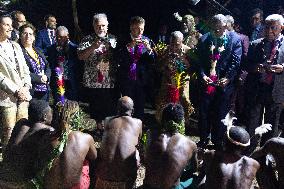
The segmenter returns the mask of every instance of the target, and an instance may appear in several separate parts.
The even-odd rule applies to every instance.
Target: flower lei
[[[58,93],[60,97],[59,98],[60,102],[64,104],[65,100],[64,94],[65,94],[64,82],[63,77],[63,69],[60,67],[56,67],[55,69],[57,80],[57,95]]]
[[[173,76],[173,80],[175,84],[176,85],[169,85],[168,87],[169,97],[169,101],[175,103],[177,103],[179,100],[180,95],[179,94],[179,90],[185,83],[189,78],[185,71],[186,68],[183,61],[182,62],[182,57],[184,53],[183,49],[182,48],[181,53],[178,57],[175,57],[172,62],[174,63],[174,67],[177,69],[172,70],[171,75]]]
[[[221,58],[221,54],[225,49],[225,45],[227,44],[228,40],[226,36],[225,35],[222,39],[222,45],[216,49],[216,47],[213,43],[213,42],[211,43],[210,50],[211,53],[209,57],[210,59],[210,63],[211,65],[209,78],[214,82],[215,82],[219,79],[218,78],[216,70],[217,63],[220,59]],[[216,87],[214,86],[208,85],[206,91],[207,94],[211,95],[215,93],[216,89]]]
[[[139,60],[142,54],[142,52],[144,47],[145,46],[141,43],[137,45],[137,51],[135,51],[135,47],[131,48],[128,47],[128,51],[129,51],[132,62],[130,66],[129,75],[130,79],[132,80],[136,80],[137,78],[137,63]]]
[[[165,123],[163,123],[162,130],[165,132],[171,132],[178,131],[179,133],[184,135],[185,133],[185,121],[183,120],[179,123],[175,122],[172,120],[170,121],[169,121]]]
[[[43,189],[44,187],[44,178],[46,173],[52,168],[54,160],[58,157],[60,156],[60,155],[63,151],[66,145],[68,138],[68,136],[71,131],[66,131],[62,133],[59,139],[60,141],[60,143],[52,150],[50,158],[43,168],[43,169],[39,171],[35,177],[31,181],[32,184],[34,189]]]

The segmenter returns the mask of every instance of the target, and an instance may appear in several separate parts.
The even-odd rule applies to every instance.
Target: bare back
[[[241,157],[235,154],[220,152],[210,151],[205,153],[205,157],[206,181],[205,188],[212,189],[250,189],[252,185],[252,182],[256,175],[259,165],[257,161],[251,158],[244,156]]]
[[[178,133],[173,135],[161,134],[156,135],[158,136],[153,135],[147,147],[145,157],[146,175],[144,183],[152,187],[159,188],[167,189],[172,187],[176,184],[178,184],[179,179],[183,170],[187,165],[192,157],[195,153],[197,148],[195,143],[188,138]]]
[[[115,117],[106,118],[105,123],[105,129],[101,145],[99,156],[98,168],[96,174],[102,179],[112,181],[126,181],[133,177],[137,178],[136,177],[137,168],[136,155],[136,147],[139,141],[139,137],[142,133],[142,124],[141,120],[133,118],[129,116],[119,116]]]
[[[83,164],[84,160],[95,160],[97,156],[93,138],[88,134],[83,133],[78,131],[72,131],[68,136],[67,143],[61,155],[54,161],[53,166],[50,171],[46,174],[45,179],[45,188],[55,189],[64,188],[70,188],[80,182],[80,178],[82,171]]]
[[[259,174],[260,178],[257,179],[268,180],[271,182],[278,180],[279,188],[283,188],[284,186],[284,142],[284,138],[280,137],[275,137],[270,139],[264,144],[264,146],[263,147],[253,153],[252,156],[253,158],[257,158],[257,159],[261,157],[265,159],[265,156],[270,153],[271,154],[272,154],[275,160],[276,164],[276,168],[278,172],[278,179],[274,179],[275,175],[267,175],[267,173],[265,171],[269,170],[269,168],[262,168],[267,166],[263,164],[261,164],[262,169],[260,170],[266,173],[262,174]],[[264,163],[263,160],[260,160],[261,163]],[[272,188],[274,187],[270,186],[268,186]]]

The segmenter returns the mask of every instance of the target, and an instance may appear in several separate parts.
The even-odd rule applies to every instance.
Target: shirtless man
[[[138,166],[137,166],[139,155],[136,147],[142,134],[142,124],[141,120],[132,117],[134,104],[131,98],[124,96],[119,99],[117,106],[118,111],[117,116],[105,118],[105,130],[103,136],[99,155],[98,156],[98,164],[96,172],[97,178],[96,185],[95,189],[107,189],[111,188],[122,189],[132,189],[136,179]]]
[[[146,150],[145,159],[146,174],[143,189],[168,189],[178,187],[180,183],[179,179],[183,171],[188,164],[191,159],[195,160],[191,162],[193,167],[196,168],[197,167],[196,160],[196,156],[197,148],[196,144],[187,137],[179,133],[179,128],[184,127],[184,111],[182,106],[178,104],[170,103],[164,109],[162,115],[162,121],[161,127],[154,131],[154,130],[150,132],[150,138],[148,138],[148,142]]]
[[[56,118],[59,119],[54,121],[52,127],[50,125],[52,118],[52,111],[47,102],[40,100],[36,100],[29,106],[30,119],[34,121],[33,116],[40,115],[37,122],[33,124],[18,145],[18,150],[8,153],[11,161],[15,165],[13,171],[25,177],[21,181],[21,187],[29,189],[36,185],[48,189],[59,189],[63,188],[74,189],[78,188],[83,189],[88,189],[90,184],[88,160],[95,160],[97,155],[93,139],[90,135],[77,131],[69,131],[68,124],[73,115],[78,109],[78,105],[76,102],[66,101],[62,109]],[[14,187],[19,180],[17,177],[12,182],[16,182],[11,185],[11,176],[9,182],[10,183],[0,181],[0,188],[8,188],[7,183]],[[19,163],[16,165],[13,159],[19,159]],[[19,152],[21,156],[17,156]],[[44,122],[45,119],[49,121]]]
[[[250,137],[246,130],[240,127],[235,126],[229,127],[226,134],[224,150],[222,151],[209,151],[205,152],[204,157],[205,170],[206,174],[206,178],[205,189],[250,189],[252,185],[253,180],[259,167],[259,163],[255,160],[245,156],[241,155],[243,150],[250,144]]]
[[[259,186],[263,189],[277,189],[284,188],[284,166],[283,168],[284,162],[284,138],[280,137],[274,137],[276,138],[272,138],[265,143],[261,148],[253,153],[251,157],[256,159],[260,161],[261,166],[258,172],[257,173],[257,179]],[[278,172],[278,179],[276,178],[275,173],[271,166],[266,165],[266,158],[265,158],[267,154],[271,154],[274,158],[276,163],[276,169]]]

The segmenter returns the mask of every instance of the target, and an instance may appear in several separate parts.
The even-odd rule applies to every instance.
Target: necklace
[[[26,49],[30,57],[39,65],[40,65],[39,55],[38,54],[34,49],[35,48],[30,49],[32,50]]]

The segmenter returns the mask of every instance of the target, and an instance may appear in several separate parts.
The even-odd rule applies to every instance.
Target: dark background
[[[195,7],[191,5],[188,0],[105,0],[77,0],[77,6],[79,18],[79,24],[84,35],[88,34],[93,32],[92,23],[92,17],[95,13],[99,13],[103,12],[107,14],[110,23],[109,28],[110,33],[119,36],[129,33],[129,21],[132,16],[142,16],[146,21],[145,34],[152,37],[154,33],[156,33],[160,24],[165,23],[170,26],[170,32],[179,28],[179,24],[171,14],[178,11],[182,15],[188,14],[190,9],[198,15],[206,19],[211,14],[220,13],[227,14],[227,13],[213,6],[212,1],[201,0]],[[44,27],[43,17],[47,14],[54,14],[57,19],[58,25],[65,25],[70,31],[72,37],[74,30],[74,26],[72,13],[71,0],[18,0],[9,7],[9,11],[16,10],[21,10],[26,16],[28,21],[34,24],[39,29]],[[248,24],[249,11],[254,8],[258,7],[264,10],[265,16],[269,14],[279,6],[284,4],[284,0],[231,0],[226,7],[226,8],[232,12],[235,19],[240,21],[242,25],[246,27]],[[216,0],[223,6],[229,0]]]

